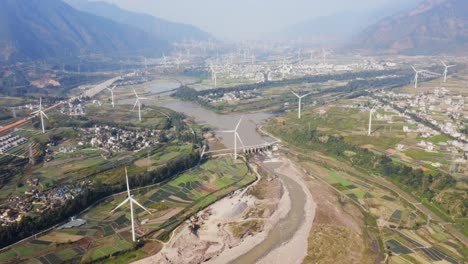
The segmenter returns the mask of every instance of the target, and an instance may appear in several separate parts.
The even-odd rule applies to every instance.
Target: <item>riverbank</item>
[[[271,252],[257,263],[263,264],[278,263],[301,263],[307,255],[308,247],[308,235],[312,228],[316,213],[317,204],[307,186],[307,175],[298,167],[291,162],[291,160],[284,158],[282,166],[275,170],[277,172],[292,178],[301,185],[303,191],[306,196],[306,200],[304,206],[304,220],[294,236],[287,242]]]
[[[265,176],[261,178],[255,183],[242,191],[237,192],[233,195],[220,200],[197,214],[200,220],[200,228],[194,233],[189,227],[189,222],[178,227],[171,239],[157,255],[141,260],[135,263],[198,263],[206,261],[210,263],[223,263],[247,252],[254,246],[262,241],[281,218],[289,212],[290,203],[289,196],[285,193],[281,180],[276,177]]]
[[[271,262],[290,263],[293,257],[293,263],[300,263],[307,255],[308,235],[311,229],[315,214],[316,205],[310,192],[307,188],[306,176],[302,170],[284,157],[279,164],[269,164],[267,169],[271,174],[241,193],[221,200],[199,213],[199,217],[203,219],[203,223],[196,234],[189,229],[187,223],[178,228],[177,232],[159,253],[149,258],[136,262],[137,263],[197,263],[204,262],[213,264],[220,263],[266,263]]]

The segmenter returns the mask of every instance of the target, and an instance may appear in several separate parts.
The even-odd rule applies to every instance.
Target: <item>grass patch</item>
[[[389,249],[393,252],[397,254],[409,254],[413,252],[408,248],[397,241],[393,239],[386,241],[386,244]]]

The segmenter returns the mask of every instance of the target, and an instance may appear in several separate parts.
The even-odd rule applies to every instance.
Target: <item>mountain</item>
[[[468,52],[468,1],[464,0],[426,0],[415,8],[384,19],[366,29],[355,37],[351,46],[357,48],[395,53],[414,54],[431,54],[443,52]]]
[[[175,42],[185,40],[207,40],[213,37],[211,35],[191,25],[172,22],[146,14],[133,12],[122,9],[115,5],[100,1],[74,0],[64,0],[77,9],[118,22],[118,23],[130,25],[155,36],[157,36],[170,42]]]
[[[407,9],[414,6],[422,0],[406,0],[404,1],[392,1],[377,8],[359,9],[351,10],[330,15],[310,19],[294,25],[287,27],[277,34],[287,39],[302,39],[319,43],[338,43],[345,42],[355,34],[363,30],[367,27],[377,22],[381,19]]]
[[[117,23],[113,21],[84,12],[75,9],[60,0],[0,0],[0,55],[4,60],[19,59],[44,59],[52,57],[72,56],[84,53],[106,53],[111,54],[122,53],[140,54],[146,52],[159,55],[170,47],[167,41],[127,25]]]

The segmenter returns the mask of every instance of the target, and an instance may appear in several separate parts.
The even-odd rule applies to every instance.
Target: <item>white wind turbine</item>
[[[300,96],[298,94],[291,90],[292,93],[299,99],[298,106],[298,118],[301,119],[301,114],[302,102],[302,98],[303,98],[313,93],[311,92],[304,95]]]
[[[166,66],[167,64],[167,59],[164,53],[163,54],[163,65]]]
[[[245,146],[239,135],[237,131],[241,123],[243,117],[241,117],[239,121],[234,130],[218,131],[216,132],[223,133],[233,133],[234,137],[234,160],[237,160],[237,139],[239,140],[243,147],[244,146]]]
[[[112,106],[113,108],[115,107],[114,100],[114,92],[113,92],[116,87],[115,85],[111,88],[107,88],[111,93]]]
[[[322,48],[322,54],[323,60],[323,64],[326,64],[326,58],[327,54],[324,48]]]
[[[372,119],[373,115],[376,110],[375,111],[375,106],[371,108],[369,114],[368,130],[368,135],[370,136],[372,132],[371,130],[372,128]]]
[[[422,70],[418,71],[418,69],[417,71],[415,67],[411,66],[412,68],[415,72],[414,83],[415,81],[415,88],[417,88],[418,84],[418,80],[419,74],[423,72]]]
[[[132,238],[133,242],[136,242],[135,228],[134,215],[133,205],[134,203],[143,209],[150,214],[152,214],[152,213],[135,200],[131,194],[130,193],[129,183],[128,179],[127,168],[125,168],[126,179],[127,189],[128,198],[126,199],[120,204],[111,211],[112,213],[116,210],[122,206],[126,203],[129,202],[130,206],[131,216],[132,234]]]
[[[214,68],[213,65],[210,65],[210,70],[212,74],[212,79],[214,82],[214,88],[218,87],[217,86],[217,73]]]
[[[178,57],[176,57],[177,70],[178,69],[180,68],[180,65],[182,61],[182,56],[180,53]]]
[[[146,99],[148,98],[139,97],[135,89],[133,88],[134,93],[136,97],[136,100],[134,106],[132,110],[134,110],[136,106],[138,106],[139,120],[141,123],[141,101],[142,99]]]
[[[445,69],[443,74],[444,76],[444,83],[446,83],[448,71],[448,69],[457,66],[455,65],[447,65],[442,61],[440,62],[444,65]]]
[[[38,111],[36,111],[31,114],[35,115],[33,114],[39,114],[41,121],[42,129],[42,133],[45,134],[45,132],[44,119],[43,119],[44,117],[48,119],[48,117],[45,113],[42,108],[42,98],[40,98],[40,102]]]

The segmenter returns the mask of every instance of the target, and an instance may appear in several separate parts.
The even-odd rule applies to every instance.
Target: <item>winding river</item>
[[[244,117],[238,131],[243,141],[246,146],[260,144],[273,140],[260,134],[256,129],[258,125],[274,115],[267,113],[254,113],[241,115],[236,113],[226,115],[222,115],[206,109],[195,103],[185,101],[175,100],[170,102],[160,103],[154,103],[158,106],[165,107],[185,114],[193,118],[198,123],[206,125],[216,130],[233,130],[241,117]],[[287,215],[278,222],[265,239],[247,252],[230,263],[254,263],[292,238],[304,221],[304,207],[306,203],[306,195],[301,185],[294,179],[284,175],[280,175],[285,188],[289,194],[291,202],[291,208]],[[232,133],[216,133],[223,144],[232,149],[234,139]],[[274,170],[278,164],[270,164],[270,169]]]

